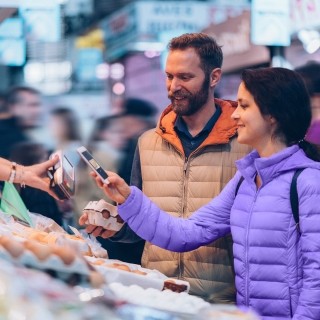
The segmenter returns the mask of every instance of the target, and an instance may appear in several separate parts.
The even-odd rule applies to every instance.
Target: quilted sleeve
[[[302,289],[300,295],[297,308],[293,318],[295,320],[309,319],[320,320],[320,181],[320,171],[308,169],[302,173],[298,179],[297,186],[299,198],[301,241],[301,246],[303,269]]]
[[[226,186],[219,196],[218,196],[206,205],[197,210],[189,219],[175,218],[163,211],[158,207],[137,188],[131,187],[132,192],[126,202],[118,207],[119,214],[127,222],[131,229],[144,239],[156,245],[169,250],[179,252],[183,252],[192,250],[209,243],[216,239],[225,235],[230,232],[230,210],[234,202],[235,188],[240,176],[235,176]]]

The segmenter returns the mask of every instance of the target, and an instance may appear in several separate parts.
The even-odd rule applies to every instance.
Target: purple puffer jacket
[[[260,158],[255,151],[237,162],[238,172],[219,195],[192,215],[189,219],[177,219],[163,212],[136,188],[131,186],[132,191],[126,202],[118,207],[120,215],[139,236],[163,248],[178,252],[189,251],[206,244],[226,234],[231,230],[234,242],[234,257],[236,276],[237,304],[251,307],[265,320],[275,319],[320,320],[320,163],[310,160],[298,146],[292,146],[268,158]],[[290,205],[290,185],[295,169],[306,168],[298,178],[298,187],[301,235],[297,232]],[[262,179],[262,185],[257,191],[254,179],[257,171]],[[245,178],[235,200],[235,190],[241,175]]]

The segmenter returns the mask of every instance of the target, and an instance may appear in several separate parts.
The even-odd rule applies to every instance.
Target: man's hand
[[[86,222],[88,220],[88,216],[87,213],[82,214],[79,219],[79,223],[80,225],[86,225],[86,228],[85,229],[88,234],[91,234],[94,235],[95,237],[98,237],[99,236],[105,239],[109,238],[113,236],[117,233],[117,231],[109,230],[103,228],[103,227],[90,224],[86,225]]]

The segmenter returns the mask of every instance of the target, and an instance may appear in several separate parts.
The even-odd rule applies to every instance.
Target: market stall
[[[126,263],[121,261],[108,259],[108,255],[95,238],[71,227],[74,234],[70,235],[52,220],[37,214],[28,213],[29,224],[6,213],[0,211],[0,302],[0,317],[10,320],[15,313],[17,319],[88,319],[220,319],[237,320],[241,319],[254,320],[258,319],[253,313],[247,310],[240,310],[234,306],[214,306],[200,298],[188,294],[189,282],[169,278],[158,271],[143,268],[139,265]],[[111,213],[107,219],[99,217],[100,223],[115,224],[116,215]],[[90,219],[97,219],[97,210]],[[100,211],[106,208],[100,204]]]

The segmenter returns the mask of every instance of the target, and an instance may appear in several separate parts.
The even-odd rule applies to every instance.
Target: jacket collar
[[[215,99],[215,104],[219,105],[221,109],[221,114],[209,135],[199,147],[199,148],[210,145],[225,144],[229,142],[231,137],[232,137],[236,134],[237,128],[235,121],[231,119],[231,115],[235,109],[237,104],[233,101],[227,100]],[[176,133],[174,129],[174,125],[177,117],[176,113],[172,109],[172,105],[169,105],[163,112],[160,117],[160,119],[157,126],[156,131],[160,136],[171,144],[183,154],[183,148],[181,142]]]
[[[264,184],[268,182],[281,174],[285,172],[292,171],[296,170],[300,168],[315,168],[320,169],[320,162],[314,161],[307,157],[302,149],[298,145],[294,145],[284,149],[277,153],[267,158],[261,158],[256,150],[253,151],[243,158],[235,162],[238,169],[241,173],[243,177],[249,180],[253,180],[257,172],[262,180]]]

